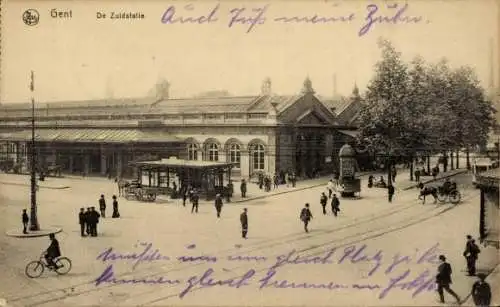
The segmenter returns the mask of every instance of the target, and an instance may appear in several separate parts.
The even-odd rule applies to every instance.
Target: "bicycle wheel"
[[[69,258],[65,257],[60,257],[62,258],[58,258],[55,262],[56,268],[55,270],[57,274],[62,275],[66,274],[71,270],[72,264]]]
[[[450,196],[449,196],[451,204],[456,204],[460,202],[461,198],[461,194],[457,191],[453,191],[454,192],[450,193]]]
[[[40,276],[43,273],[45,265],[42,262],[38,261],[33,261],[29,263],[28,263],[25,269],[25,273],[28,277],[32,278],[36,278]]]

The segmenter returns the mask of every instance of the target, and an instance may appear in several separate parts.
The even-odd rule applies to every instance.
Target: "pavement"
[[[437,306],[435,292],[424,292],[412,298],[413,290],[394,289],[384,298],[379,298],[383,289],[292,289],[268,288],[260,290],[256,284],[276,257],[295,250],[303,256],[318,257],[335,248],[335,261],[328,265],[312,264],[288,264],[279,268],[273,279],[300,282],[371,283],[383,285],[408,269],[415,275],[428,269],[434,275],[435,263],[418,264],[416,260],[400,263],[389,275],[388,266],[403,255],[415,260],[432,246],[438,244],[437,253],[445,253],[453,268],[453,289],[465,300],[475,279],[464,275],[465,263],[462,255],[466,235],[477,233],[479,194],[476,189],[462,187],[463,202],[456,206],[445,204],[421,204],[416,198],[414,191],[401,190],[392,203],[388,203],[384,189],[364,189],[361,199],[341,199],[341,214],[336,218],[329,212],[325,215],[321,214],[318,195],[324,188],[325,183],[317,187],[248,201],[250,227],[248,240],[241,239],[239,220],[240,206],[225,205],[220,219],[215,218],[214,206],[201,203],[199,214],[193,214],[175,200],[164,203],[145,203],[120,199],[120,219],[104,218],[99,222],[99,238],[80,237],[77,216],[80,206],[97,205],[98,196],[103,192],[108,200],[117,187],[106,180],[88,180],[75,181],[68,190],[41,189],[38,196],[40,202],[39,219],[42,226],[50,224],[65,229],[57,235],[64,255],[72,259],[73,269],[67,276],[58,276],[49,272],[38,279],[29,279],[24,276],[24,266],[49,245],[46,239],[36,238],[21,240],[4,236],[0,236],[0,272],[9,283],[0,284],[0,296],[6,299],[9,306],[142,305],[211,306],[353,306]],[[239,276],[251,268],[257,272],[251,284],[239,288],[218,286],[196,287],[183,298],[178,298],[183,287],[171,285],[154,285],[104,284],[97,287],[94,281],[111,263],[118,278],[152,278],[160,276],[174,280],[199,276],[208,268],[215,270],[211,277],[216,280]],[[162,255],[175,256],[215,255],[220,260],[216,263],[165,261],[144,261],[136,267],[129,261],[98,261],[96,256],[112,247],[117,254],[142,251],[140,242],[150,242]],[[18,226],[20,211],[29,204],[29,187],[0,185],[0,214],[2,221],[0,228],[12,229]],[[314,217],[308,234],[304,233],[297,215],[305,202],[310,202]],[[482,249],[478,265],[479,271],[487,271],[498,257],[498,251],[492,247]],[[382,267],[370,277],[369,272],[376,267],[373,263],[361,260],[372,257],[378,249],[382,251]],[[269,257],[267,261],[226,261],[230,255]],[[366,249],[341,261],[342,254],[346,254],[351,246],[366,244]],[[469,182],[471,178],[462,173],[455,178],[460,186]],[[256,185],[251,185],[253,193],[258,193]]]
[[[331,176],[324,176],[317,178],[297,181],[296,187],[281,185],[277,188],[272,188],[269,192],[259,189],[257,184],[249,183],[247,187],[247,198],[242,198],[239,189],[239,185],[235,182],[235,193],[231,199],[231,203],[241,203],[287,193],[318,187],[325,186],[331,178]],[[39,189],[67,189],[80,185],[82,181],[92,182],[100,185],[101,187],[106,186],[116,186],[115,182],[106,178],[100,177],[87,177],[72,176],[60,178],[48,178],[44,181],[38,181]],[[409,169],[399,169],[395,184],[396,190],[407,190],[417,187],[417,182],[409,180]],[[30,186],[30,177],[26,175],[2,174],[0,176],[0,184],[26,186]],[[467,169],[458,169],[446,172],[442,172],[435,178],[428,176],[424,176],[421,180],[424,184],[442,180],[446,178],[467,172]],[[368,176],[372,174],[376,178],[383,176],[387,177],[385,172],[360,172],[357,177],[362,179],[362,194],[366,189]],[[173,200],[160,196],[157,202],[164,203],[181,200]],[[115,188],[113,194],[119,194]],[[109,192],[109,187],[105,189]]]

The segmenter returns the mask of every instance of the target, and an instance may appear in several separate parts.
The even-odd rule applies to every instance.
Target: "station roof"
[[[153,161],[149,161],[131,162],[130,164],[146,168],[154,168],[158,169],[163,167],[182,168],[205,169],[228,168],[235,164],[230,162],[206,161],[192,160],[179,159],[175,157],[171,157],[168,159],[164,159]]]
[[[183,142],[182,140],[165,132],[157,131],[143,131],[135,129],[37,129],[35,132],[35,140],[38,141],[52,142],[56,141],[61,142],[71,142],[90,143],[95,142],[118,143],[148,143]],[[23,130],[7,133],[0,133],[0,139],[11,141],[27,141],[31,140],[32,136],[31,130]]]

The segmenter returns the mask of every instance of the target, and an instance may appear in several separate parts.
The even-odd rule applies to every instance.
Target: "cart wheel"
[[[147,200],[151,202],[155,201],[156,199],[156,194],[154,193],[148,193],[146,196]]]
[[[461,196],[459,192],[458,191],[454,191],[450,193],[449,198],[451,203],[454,204],[458,204],[460,202],[461,198]]]
[[[447,195],[443,193],[442,195],[442,193],[438,193],[437,198],[440,202],[444,203],[446,201]]]

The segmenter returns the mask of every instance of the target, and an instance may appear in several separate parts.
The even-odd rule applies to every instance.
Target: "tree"
[[[390,171],[394,157],[403,153],[412,136],[407,130],[404,122],[407,117],[405,105],[408,89],[408,69],[406,64],[401,60],[401,56],[387,40],[379,40],[379,46],[382,50],[382,58],[376,65],[376,72],[374,77],[369,83],[364,105],[360,113],[360,140],[367,145],[370,149],[378,154],[384,155],[388,169],[388,182],[391,183],[391,178]]]

